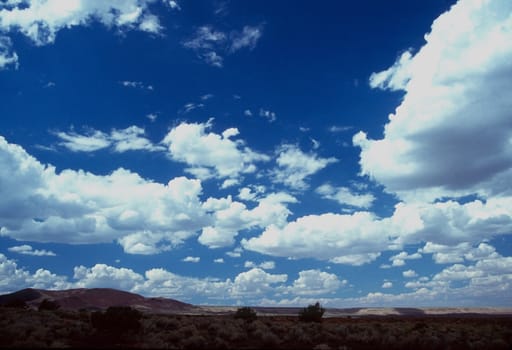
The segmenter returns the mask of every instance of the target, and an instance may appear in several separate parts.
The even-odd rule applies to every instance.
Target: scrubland
[[[236,319],[231,315],[194,315],[139,314],[134,322],[126,322],[126,318],[121,315],[119,320],[109,319],[105,322],[92,321],[92,311],[41,310],[10,308],[0,308],[0,346],[6,348],[64,348],[68,347],[89,348],[154,348],[179,349],[372,349],[512,349],[512,318],[495,316],[434,317],[430,316],[411,317],[401,316],[371,317],[347,317],[325,318],[320,322],[300,322],[297,316],[260,316],[255,320]]]

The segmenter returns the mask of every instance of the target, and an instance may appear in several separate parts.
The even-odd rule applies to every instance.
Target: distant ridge
[[[86,288],[63,290],[47,290],[27,288],[10,294],[0,295],[0,306],[16,300],[21,300],[31,307],[37,308],[44,298],[54,301],[59,304],[62,309],[77,310],[83,309],[96,310],[105,309],[112,306],[129,306],[146,312],[163,313],[170,313],[191,312],[196,308],[192,305],[172,299],[164,298],[147,298],[137,294],[119,290],[107,288]]]

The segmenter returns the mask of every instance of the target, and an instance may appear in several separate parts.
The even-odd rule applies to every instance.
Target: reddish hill
[[[63,290],[53,291],[28,288],[13,293],[0,296],[0,305],[4,305],[15,300],[21,300],[33,307],[38,307],[42,300],[47,299],[54,301],[59,304],[61,308],[73,310],[86,309],[105,309],[111,306],[129,306],[143,311],[161,313],[172,313],[189,312],[194,310],[194,306],[186,303],[171,299],[163,298],[147,298],[140,295],[123,291],[108,288],[76,289]]]

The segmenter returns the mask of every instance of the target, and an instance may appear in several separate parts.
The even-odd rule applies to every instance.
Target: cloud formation
[[[445,197],[455,197],[476,194],[485,198],[496,195],[511,195],[507,179],[512,178],[512,119],[509,114],[512,107],[512,82],[509,78],[512,74],[512,20],[510,16],[512,5],[509,1],[486,1],[468,0],[459,2],[433,22],[431,32],[425,36],[426,43],[417,53],[405,52],[391,68],[370,77],[370,85],[379,88],[404,91],[405,95],[401,104],[389,118],[384,131],[384,138],[379,140],[370,139],[363,131],[353,137],[353,143],[361,148],[360,159],[361,173],[369,176],[385,186],[388,191],[397,194],[401,199],[411,201],[424,200],[431,201]]]

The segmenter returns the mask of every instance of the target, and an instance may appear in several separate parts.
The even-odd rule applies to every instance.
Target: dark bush
[[[257,319],[257,315],[255,311],[252,308],[248,307],[243,307],[238,309],[234,315],[234,319],[242,319],[251,322]]]
[[[4,304],[4,307],[14,308],[18,308],[23,309],[28,307],[28,306],[24,300],[16,298],[17,299],[13,299]]]
[[[100,331],[112,331],[116,332],[137,331],[141,328],[140,320],[142,316],[141,312],[130,307],[110,307],[104,312],[93,312],[91,315],[91,323],[93,327]]]
[[[310,305],[299,312],[299,320],[305,322],[320,322],[322,321],[322,317],[325,311],[325,309],[321,307],[319,303],[318,302],[314,304],[316,305]]]
[[[60,308],[60,305],[56,302],[48,299],[44,299],[39,305],[38,309],[39,311],[44,310],[49,310],[51,311],[56,310]]]

